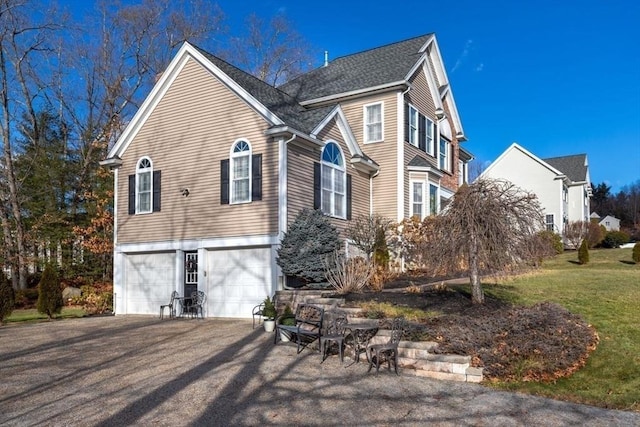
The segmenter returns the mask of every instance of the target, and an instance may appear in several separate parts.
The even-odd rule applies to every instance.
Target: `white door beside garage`
[[[175,288],[175,252],[167,253],[126,254],[125,270],[126,314],[158,314],[160,305],[168,303],[172,292]]]
[[[212,317],[249,318],[253,307],[264,300],[267,295],[272,295],[273,291],[272,280],[271,251],[269,247],[239,249],[211,250],[207,252],[207,285],[207,310],[206,315]]]

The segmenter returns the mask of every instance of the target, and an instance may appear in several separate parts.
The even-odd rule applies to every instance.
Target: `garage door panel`
[[[132,254],[126,255],[125,285],[126,291],[126,312],[130,314],[158,314],[159,306],[167,303],[175,286],[175,253],[154,253],[152,254]]]
[[[208,290],[210,297],[208,301],[208,315],[216,317],[238,317],[249,318],[253,307],[273,292],[271,281],[272,274],[271,265],[271,249],[267,247],[212,251],[208,251]]]

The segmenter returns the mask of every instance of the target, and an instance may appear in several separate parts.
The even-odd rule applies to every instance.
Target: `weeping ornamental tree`
[[[320,210],[303,209],[290,225],[281,242],[281,246],[278,250],[277,263],[285,275],[299,279],[302,284],[315,283],[325,282],[325,269],[335,267],[327,264],[327,260],[333,259],[334,254],[341,249],[341,244],[337,230]]]
[[[475,305],[484,303],[484,293],[480,279],[481,275],[495,275],[506,274],[524,265],[535,265],[544,251],[541,245],[539,231],[544,230],[543,216],[535,194],[525,192],[507,181],[480,179],[470,185],[461,187],[443,213],[437,218],[428,238],[431,243],[428,258],[433,265],[448,266],[449,272],[465,272],[469,276],[472,293],[472,301]]]

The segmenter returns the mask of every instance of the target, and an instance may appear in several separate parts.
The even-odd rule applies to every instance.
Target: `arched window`
[[[321,196],[321,208],[324,213],[341,218],[346,218],[346,177],[343,153],[338,145],[334,142],[328,142],[323,149],[321,159],[321,187],[322,191]]]
[[[251,161],[251,147],[248,141],[244,140],[237,140],[232,147],[230,155],[231,166],[230,170],[231,192],[230,199],[231,203],[245,203],[251,201],[251,172],[252,168]]]
[[[136,169],[136,195],[135,193],[136,206],[135,213],[148,213],[152,212],[153,179],[152,181],[153,171],[153,167],[151,159],[147,157],[142,157],[138,162]]]

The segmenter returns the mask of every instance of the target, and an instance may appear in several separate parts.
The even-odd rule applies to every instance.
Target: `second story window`
[[[335,217],[346,218],[346,176],[343,155],[338,145],[334,142],[330,142],[325,145],[322,153],[321,162],[321,208],[324,213]]]
[[[408,112],[409,116],[408,121],[409,119],[409,132],[408,139],[409,143],[415,146],[419,146],[418,127],[418,119],[419,115],[418,110],[413,107],[414,106],[409,106]]]
[[[439,169],[446,171],[451,171],[451,143],[443,137],[441,135],[440,139],[439,150]]]
[[[152,212],[152,202],[153,186],[152,177],[153,171],[151,159],[147,157],[143,157],[138,162],[136,170],[136,206],[135,213],[148,213]]]
[[[377,103],[364,106],[364,143],[374,142],[378,142],[383,140],[383,103]]]
[[[231,203],[243,203],[251,201],[251,148],[248,142],[244,140],[238,140],[233,146],[230,154],[231,168]]]
[[[426,120],[425,132],[425,136],[426,142],[425,151],[432,156],[434,155],[434,150],[435,146],[434,141],[434,122],[427,117]]]

